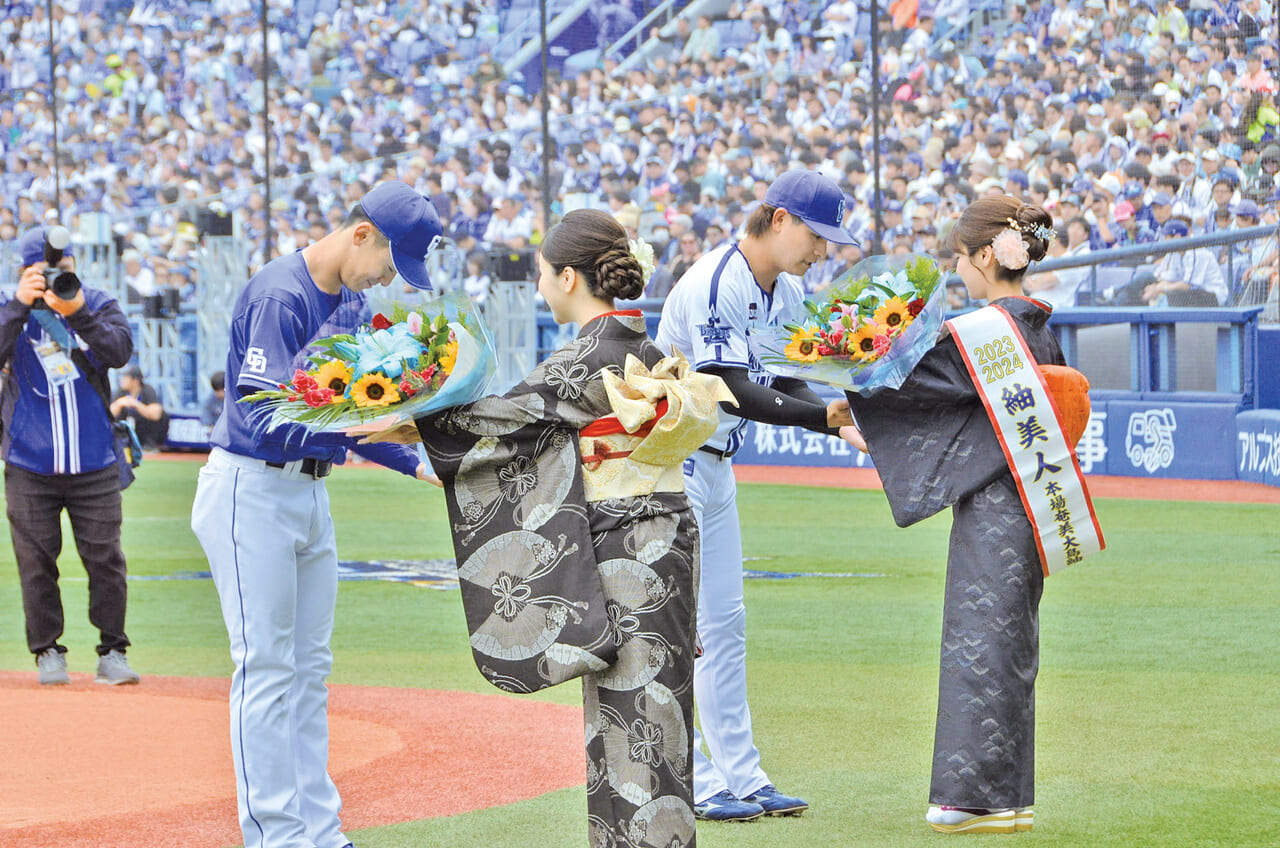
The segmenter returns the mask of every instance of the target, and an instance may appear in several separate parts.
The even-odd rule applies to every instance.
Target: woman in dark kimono
[[[490,682],[508,691],[529,692],[582,674],[585,704],[589,838],[592,846],[694,846],[691,780],[692,686],[699,534],[684,488],[680,463],[716,429],[718,402],[733,399],[720,379],[691,372],[682,358],[664,356],[646,336],[640,311],[614,311],[614,298],[635,299],[644,290],[645,276],[621,226],[606,212],[580,209],[551,229],[540,249],[538,287],[558,323],[577,323],[581,332],[502,397],[489,397],[417,422],[419,432],[445,488],[472,646],[477,664]]]
[[[857,426],[869,447],[898,524],[903,527],[953,505],[953,520],[946,580],[939,691],[928,823],[941,832],[1012,832],[1032,829],[1034,770],[1034,684],[1038,667],[1038,606],[1043,586],[1043,573],[1032,526],[992,424],[954,338],[947,335],[927,354],[900,388],[865,396],[848,393]],[[1052,309],[1022,296],[1021,281],[1028,263],[1044,257],[1053,230],[1048,212],[1006,196],[987,196],[966,208],[950,238],[959,257],[957,270],[972,299],[999,305],[1009,314],[1038,365],[1065,365],[1060,346],[1047,324]]]

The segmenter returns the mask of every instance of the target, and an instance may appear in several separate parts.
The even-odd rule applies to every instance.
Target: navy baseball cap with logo
[[[832,242],[840,244],[859,244],[842,226],[845,209],[845,195],[834,181],[815,171],[800,168],[787,171],[776,178],[770,186],[763,201],[768,205],[783,209],[801,220],[816,234]]]
[[[431,201],[402,181],[385,181],[367,192],[360,201],[360,205],[370,220],[391,243],[392,260],[397,272],[411,285],[428,291],[432,288],[425,266],[425,257],[444,235],[437,211]]]

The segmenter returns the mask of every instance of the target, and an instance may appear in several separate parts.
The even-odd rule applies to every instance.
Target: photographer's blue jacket
[[[116,462],[110,417],[99,394],[79,368],[73,381],[51,387],[35,346],[49,339],[47,329],[32,315],[33,310],[14,297],[0,305],[0,367],[4,368],[3,388],[0,392],[0,421],[3,425],[0,453],[6,463],[40,475],[77,474],[101,470]],[[72,343],[82,350],[105,387],[107,369],[123,367],[132,356],[133,344],[129,323],[115,299],[105,292],[84,287],[85,306],[65,320],[52,310],[48,314],[69,330]]]

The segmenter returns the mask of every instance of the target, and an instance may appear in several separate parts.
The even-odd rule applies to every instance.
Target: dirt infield
[[[163,848],[208,848],[240,843],[228,732],[226,679],[148,677],[137,687],[96,686],[89,675],[73,675],[69,687],[42,687],[31,673],[0,672],[0,749],[9,753],[0,776],[0,842],[8,848]],[[582,709],[501,695],[336,685],[330,687],[331,772],[344,797],[344,827],[355,829],[455,814],[525,799],[584,782]],[[539,739],[537,757],[530,756],[527,740]],[[106,764],[124,779],[105,779]]]
[[[1280,504],[1280,488],[1252,482],[1145,478],[1102,475],[1092,475],[1085,478],[1093,498],[1111,498]],[[881,485],[875,469],[757,465],[753,466],[735,466],[735,476],[739,482],[811,486],[837,488],[879,489]]]

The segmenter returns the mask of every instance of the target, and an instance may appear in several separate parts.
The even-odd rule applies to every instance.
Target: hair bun
[[[643,270],[635,256],[631,253],[627,239],[623,238],[614,244],[599,257],[594,271],[601,292],[609,297],[626,300],[635,300],[643,294],[644,286]]]

